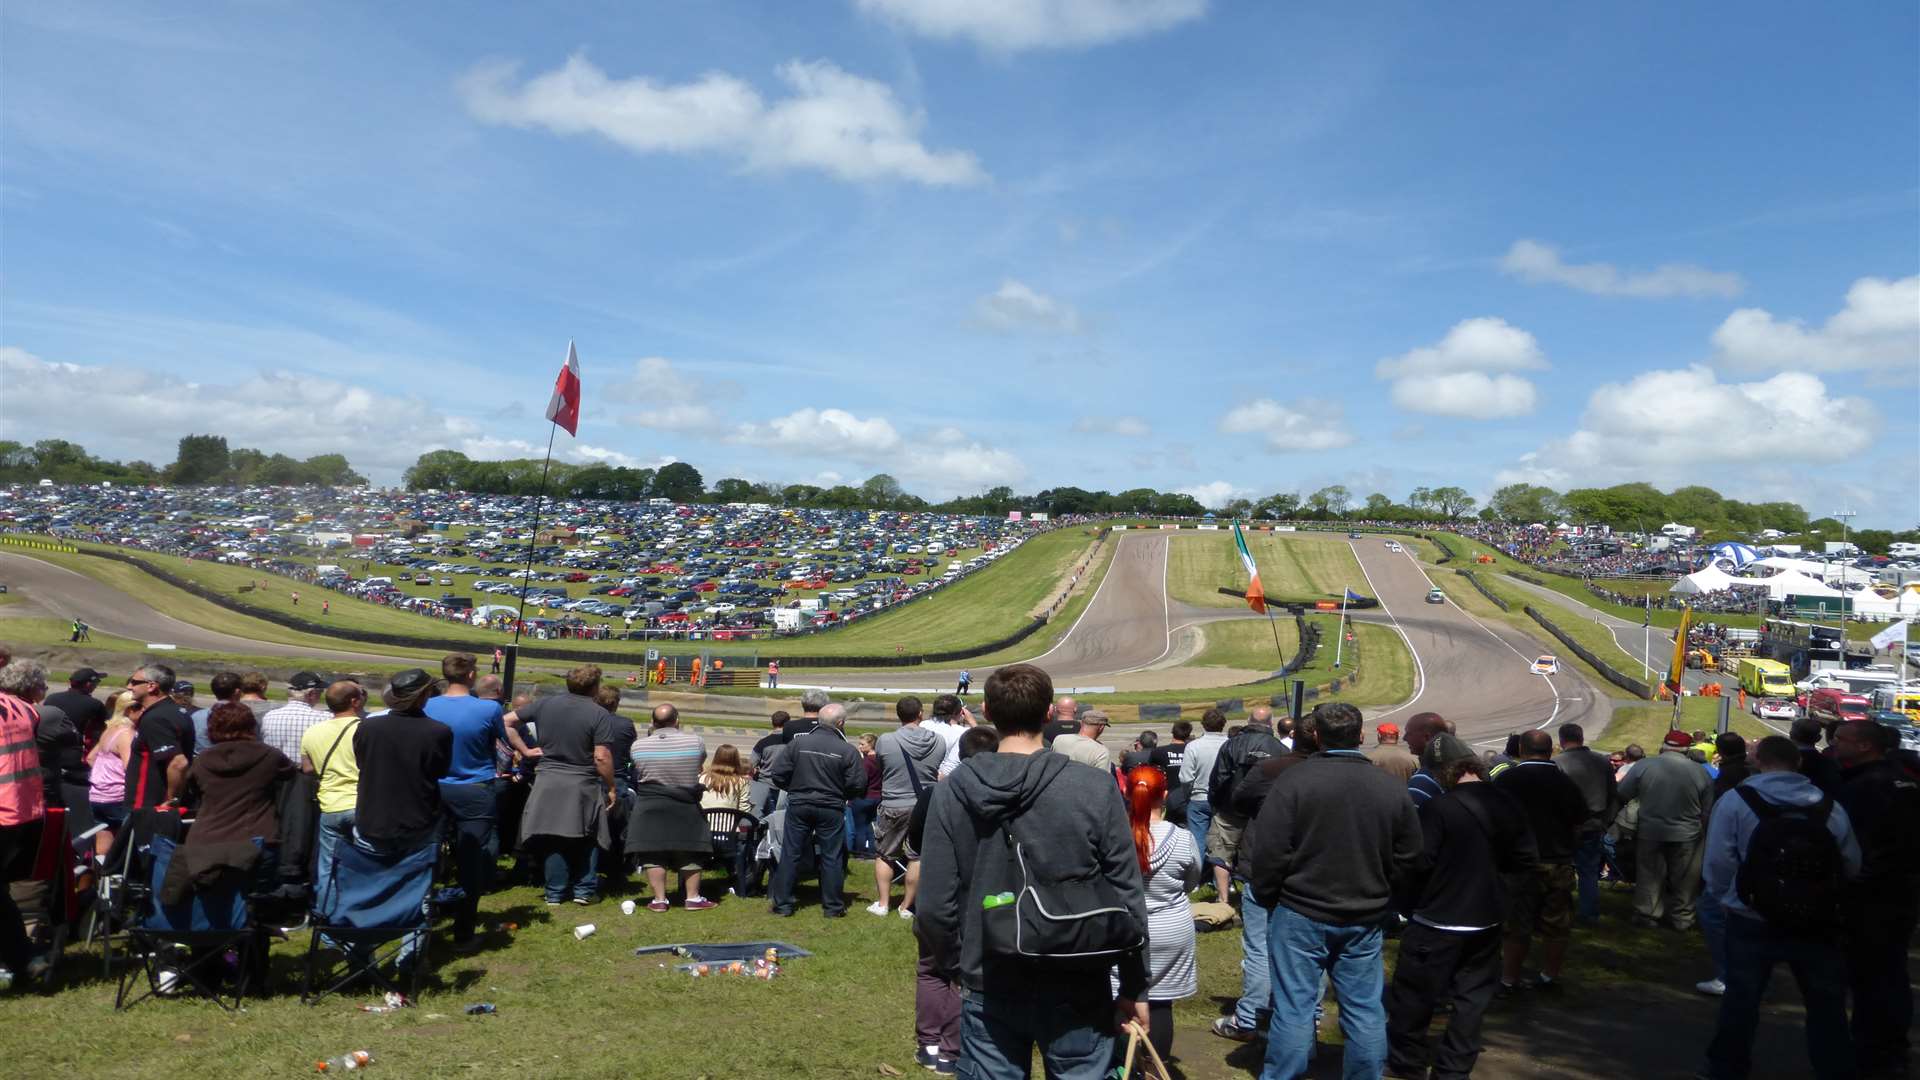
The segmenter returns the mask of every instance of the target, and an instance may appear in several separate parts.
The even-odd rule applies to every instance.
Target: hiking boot
[[[1257,1041],[1262,1037],[1259,1031],[1238,1026],[1229,1016],[1216,1019],[1211,1026],[1212,1033],[1220,1037],[1236,1042],[1247,1043]]]
[[[1695,984],[1695,990],[1702,994],[1710,996],[1724,996],[1726,989],[1725,983],[1720,978],[1712,978]]]

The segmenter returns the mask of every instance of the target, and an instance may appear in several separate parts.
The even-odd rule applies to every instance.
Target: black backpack
[[[1002,859],[983,859],[975,870],[986,887],[982,903],[983,951],[988,957],[1004,961],[1019,961],[1057,970],[1105,971],[1124,955],[1146,945],[1146,929],[1134,915],[1127,899],[1094,863],[1077,869],[1048,864],[1023,845],[1016,819],[1002,823],[997,832]]]
[[[1749,786],[1735,789],[1758,818],[1735,881],[1739,899],[1776,929],[1789,934],[1810,934],[1830,930],[1837,925],[1844,873],[1839,845],[1827,827],[1833,803],[1827,796],[1812,806],[1784,806],[1771,803]]]

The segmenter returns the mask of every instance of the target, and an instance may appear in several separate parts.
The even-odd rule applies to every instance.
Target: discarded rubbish
[[[336,1072],[351,1071],[367,1067],[375,1060],[369,1050],[357,1050],[328,1060],[315,1062],[316,1072]]]
[[[583,940],[593,935],[596,931],[596,926],[591,923],[580,925],[574,928],[573,935],[578,940]]]
[[[630,916],[636,913],[637,906],[634,900],[625,900],[620,904],[620,909],[624,915]]]
[[[466,1007],[465,1012],[468,1015],[494,1015],[497,1011],[496,1006],[492,1003],[478,1003]]]

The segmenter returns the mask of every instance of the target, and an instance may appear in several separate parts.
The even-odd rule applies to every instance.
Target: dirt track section
[[[202,628],[158,611],[133,596],[73,570],[22,555],[0,552],[0,576],[49,616],[65,620],[77,618],[99,631],[144,642],[171,644],[182,648],[261,656],[282,656],[358,662],[407,663],[407,658],[260,641]]]

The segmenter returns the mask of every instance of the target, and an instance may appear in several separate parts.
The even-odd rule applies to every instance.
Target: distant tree
[[[1252,516],[1253,502],[1246,498],[1233,498],[1218,510],[1222,515],[1238,519]]]
[[[697,502],[706,488],[698,470],[686,462],[673,462],[662,467],[656,472],[653,483],[654,496],[668,498],[678,502]]]
[[[1489,498],[1487,510],[1492,512],[1496,519],[1512,523],[1534,523],[1551,524],[1561,519],[1563,512],[1558,493],[1547,487],[1523,483],[1504,485],[1495,490]]]
[[[1205,509],[1194,496],[1181,493],[1167,492],[1156,495],[1152,512],[1159,516],[1182,517],[1197,517],[1205,513]]]
[[[1425,512],[1435,509],[1434,494],[1430,488],[1423,486],[1415,488],[1409,495],[1407,505],[1416,512]]]
[[[467,472],[473,463],[464,453],[449,449],[424,452],[405,473],[403,479],[408,490],[453,490],[462,486]]]
[[[224,436],[195,434],[184,436],[179,440],[176,460],[167,472],[170,483],[185,485],[220,483],[226,478],[229,467],[229,449]]]
[[[713,494],[714,501],[724,503],[754,501],[755,492],[754,485],[744,479],[736,478],[723,478],[714,485]]]
[[[904,493],[898,481],[890,475],[882,473],[869,478],[861,487],[860,491],[864,505],[869,508],[880,509],[888,509],[893,507]]]
[[[1349,490],[1343,485],[1336,484],[1323,487],[1310,494],[1306,500],[1307,508],[1322,517],[1337,517],[1345,512],[1349,504],[1351,497]]]
[[[1449,520],[1469,514],[1478,501],[1462,488],[1455,486],[1435,488],[1431,494],[1431,506]]]
[[[1259,500],[1255,508],[1255,515],[1264,520],[1286,520],[1294,517],[1299,511],[1302,501],[1296,493],[1277,493]]]
[[[274,486],[296,486],[302,479],[301,464],[294,459],[284,454],[277,453],[268,457],[259,470],[258,483]]]
[[[1364,514],[1368,519],[1379,520],[1389,518],[1395,509],[1395,505],[1390,497],[1381,493],[1373,493],[1366,498],[1364,509]]]
[[[793,484],[782,489],[780,501],[786,507],[809,507],[817,504],[823,489],[813,485],[801,484]]]
[[[344,455],[333,453],[313,456],[302,462],[303,482],[324,486],[360,486],[366,483],[365,477],[353,470]]]

